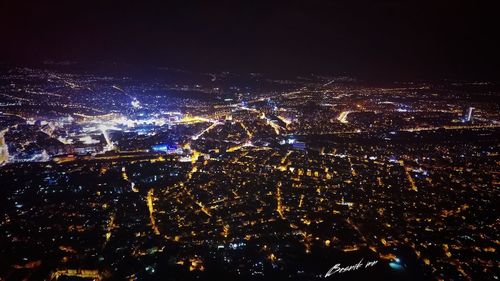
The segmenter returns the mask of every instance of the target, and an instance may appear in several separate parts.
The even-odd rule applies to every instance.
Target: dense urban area
[[[71,66],[48,63],[42,67],[15,67],[2,69],[0,80],[0,280],[218,280],[351,280],[498,280],[500,161],[500,101],[497,85],[482,81],[396,82],[383,85],[368,84],[347,75],[331,76],[310,75],[277,79],[261,73],[238,74],[225,72],[201,73],[169,68],[156,68],[152,76],[80,71],[71,71]],[[336,263],[346,267],[361,261],[374,263],[372,267],[325,275]]]

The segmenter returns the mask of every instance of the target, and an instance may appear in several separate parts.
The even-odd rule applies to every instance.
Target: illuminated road
[[[203,213],[210,217],[213,215],[210,212],[209,208],[207,207],[202,203],[198,201],[195,201],[196,205],[198,205]]]
[[[298,207],[301,208],[303,204],[304,195],[303,193],[300,197],[299,203]]]
[[[105,236],[106,240],[104,245],[106,245],[109,240],[110,240],[112,233],[113,230],[117,227],[115,223],[115,213],[111,214],[107,228]]]
[[[245,131],[247,135],[247,138],[245,142],[229,148],[225,151],[228,152],[233,152],[245,147],[253,146],[251,139],[253,138],[253,134],[243,122],[238,122],[240,125]]]
[[[421,127],[406,129],[401,130],[403,131],[413,132],[424,131],[429,131],[443,129],[448,130],[452,130],[473,129],[487,129],[500,128],[500,125],[474,125],[470,126],[464,125],[452,126],[448,126],[428,127]]]
[[[61,276],[68,277],[73,277],[89,279],[99,281],[97,280],[102,280],[102,278],[98,270],[76,269],[62,269],[56,271],[52,273],[49,280],[58,280]]]
[[[278,182],[277,186],[276,193],[277,209],[276,209],[279,215],[282,219],[285,219],[283,210],[284,208],[282,204],[281,191],[282,182]]]
[[[353,166],[352,161],[350,157],[348,157],[348,161],[350,165],[350,168],[352,176],[355,177],[357,174]]]
[[[131,96],[131,95],[126,92],[121,88],[115,85],[113,85],[112,88],[126,95],[127,96],[133,101],[135,98]]]
[[[216,127],[217,125],[221,124],[220,122],[216,121],[211,121],[213,122],[212,125],[211,125],[202,131],[198,134],[192,137],[193,140],[196,140],[204,134]]]
[[[237,145],[229,148],[225,151],[227,152],[233,152],[238,150],[244,147],[244,144],[240,144],[242,145]]]
[[[276,134],[276,135],[280,135],[280,129],[283,129],[280,126],[273,122],[272,121],[272,120],[267,117],[264,112],[261,112],[261,114],[260,118],[266,120],[266,124],[272,127],[274,130]]]
[[[107,132],[108,128],[102,125],[99,128],[103,134],[104,137],[107,144],[106,150],[114,150],[115,148],[115,147],[110,138],[108,133]]]
[[[253,135],[248,128],[243,122],[239,122],[240,126],[244,129],[247,135],[249,140],[251,140],[253,137]]]
[[[352,112],[350,111],[344,111],[340,113],[337,119],[340,123],[346,124],[348,123],[347,119],[348,115]]]
[[[288,151],[281,159],[280,164],[278,167],[279,170],[281,171],[285,171],[288,169],[288,165],[291,164],[287,162],[287,158],[291,155],[292,151]]]
[[[411,173],[411,168],[406,167],[403,160],[400,160],[399,163],[403,168],[405,170],[405,174],[410,185],[410,189],[414,191],[418,191],[418,189],[413,178],[411,176],[410,171]]]
[[[282,116],[278,115],[276,117],[284,123],[285,123],[285,125],[288,129],[288,124],[289,126],[292,122],[292,121]]]
[[[270,120],[271,119],[266,118],[267,124],[272,127],[277,135],[281,134],[280,133],[280,131],[281,127]]]
[[[155,190],[151,189],[148,191],[147,198],[147,204],[149,212],[150,222],[153,231],[156,235],[160,235],[160,232],[156,224],[154,216],[154,207],[153,203],[154,197],[154,191]]]
[[[239,109],[244,110],[255,112],[260,114],[260,118],[266,120],[266,124],[272,127],[277,135],[280,135],[280,129],[284,129],[272,121],[272,120],[267,117],[264,112],[259,111],[259,110],[242,106],[239,106]]]
[[[5,133],[7,133],[8,129],[4,129],[3,131],[0,131],[0,165],[7,163],[8,161],[9,156],[7,142],[6,144],[5,137]]]
[[[435,131],[444,129],[445,130],[470,130],[493,129],[500,128],[500,124],[491,124],[489,125],[467,125],[447,126],[425,127],[420,127],[401,129],[398,131],[405,132],[410,132],[431,131]],[[357,129],[353,130],[332,131],[328,132],[319,132],[315,135],[335,135],[358,134],[362,134],[369,133],[372,131],[366,130]],[[307,135],[302,133],[295,133],[296,136]],[[339,120],[340,115],[336,120]]]
[[[196,166],[196,162],[198,158],[198,157],[202,155],[201,153],[193,149],[191,149],[191,147],[190,143],[185,144],[183,148],[191,150],[191,160],[192,168],[188,174],[187,173],[187,177],[186,181],[180,183],[180,186],[184,189],[186,189],[186,184],[192,179],[193,173],[197,172],[198,171],[198,167]],[[199,207],[200,207],[200,211],[202,212],[209,217],[211,217],[210,209],[201,202],[196,199],[191,193],[192,192],[187,192],[193,202]],[[215,125],[215,126],[219,124],[218,123],[214,123],[211,127]]]
[[[135,183],[129,180],[128,175],[127,175],[125,167],[122,167],[122,179],[123,179],[128,182],[129,182],[131,186],[131,190],[135,193],[139,192],[139,190],[135,187]]]

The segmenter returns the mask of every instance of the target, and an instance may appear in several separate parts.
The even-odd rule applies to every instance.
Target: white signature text
[[[343,273],[351,271],[355,271],[363,268],[367,268],[372,267],[379,262],[377,261],[371,261],[364,263],[362,258],[358,263],[353,265],[342,267],[341,264],[336,264],[332,267],[329,270],[325,275],[324,277],[326,278],[334,274],[339,273]]]

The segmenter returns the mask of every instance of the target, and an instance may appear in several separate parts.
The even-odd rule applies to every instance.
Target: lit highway
[[[0,165],[8,162],[9,157],[8,148],[7,144],[5,140],[5,135],[8,131],[8,129],[3,129],[5,130],[0,131]]]

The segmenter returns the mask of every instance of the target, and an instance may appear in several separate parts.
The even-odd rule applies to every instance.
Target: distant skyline
[[[311,72],[325,74],[348,73],[368,80],[427,79],[445,78],[495,80],[498,75],[497,65],[499,61],[493,5],[468,1],[293,1],[222,1],[199,3],[192,1],[173,1],[149,3],[126,1],[117,2],[105,1],[54,1],[50,2],[2,1],[0,5],[0,32],[3,38],[0,47],[0,62],[20,64],[40,63],[46,60],[67,60],[87,63],[116,62],[142,66],[172,66],[204,71],[221,70],[248,72],[303,73]]]

